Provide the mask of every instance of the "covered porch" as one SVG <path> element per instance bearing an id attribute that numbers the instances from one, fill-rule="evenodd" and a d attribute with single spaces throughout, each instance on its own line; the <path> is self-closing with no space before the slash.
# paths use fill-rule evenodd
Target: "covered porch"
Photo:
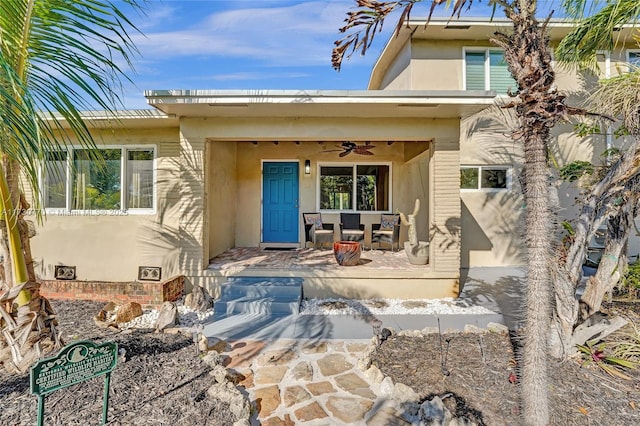
<path id="1" fill-rule="evenodd" d="M 305 297 L 389 298 L 423 298 L 456 297 L 459 291 L 460 267 L 460 117 L 478 112 L 493 102 L 493 92 L 445 91 L 266 91 L 257 93 L 241 91 L 172 91 L 146 93 L 150 104 L 180 119 L 181 193 L 180 235 L 184 243 L 181 249 L 181 267 L 192 285 L 202 285 L 215 294 L 229 276 L 303 277 Z M 305 250 L 306 242 L 302 213 L 321 213 L 322 222 L 335 225 L 334 241 L 340 239 L 339 226 L 341 212 L 358 213 L 365 232 L 364 246 L 370 246 L 372 225 L 381 224 L 381 214 L 412 213 L 415 199 L 421 199 L 421 208 L 416 221 L 418 240 L 430 242 L 429 265 L 410 266 L 403 252 L 365 251 L 362 264 L 352 267 L 338 267 L 329 250 Z M 260 248 L 293 247 L 293 252 L 268 252 Z M 399 241 L 401 249 L 407 238 L 406 227 L 402 227 Z"/>
<path id="2" fill-rule="evenodd" d="M 302 278 L 304 297 L 311 298 L 341 297 L 359 299 L 382 298 L 430 298 L 457 297 L 459 292 L 458 280 L 452 283 L 448 274 L 439 274 L 428 265 L 413 265 L 409 263 L 403 250 L 396 251 L 386 250 L 363 250 L 359 264 L 351 267 L 338 265 L 331 249 L 300 248 L 285 250 L 274 250 L 256 247 L 236 247 L 228 250 L 210 259 L 208 267 L 204 274 L 214 289 L 231 277 L 293 277 Z"/>

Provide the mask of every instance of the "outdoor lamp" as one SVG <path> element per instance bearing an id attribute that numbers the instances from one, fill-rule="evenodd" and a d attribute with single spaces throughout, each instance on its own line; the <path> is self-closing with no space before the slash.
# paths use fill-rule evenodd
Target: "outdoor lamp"
<path id="1" fill-rule="evenodd" d="M 310 160 L 306 159 L 304 165 L 304 173 L 307 175 L 311 173 L 311 167 Z"/>

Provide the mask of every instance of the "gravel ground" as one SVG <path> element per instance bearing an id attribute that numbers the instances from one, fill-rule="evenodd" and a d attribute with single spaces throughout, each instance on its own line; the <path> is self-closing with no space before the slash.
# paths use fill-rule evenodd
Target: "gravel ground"
<path id="1" fill-rule="evenodd" d="M 148 329 L 117 331 L 97 327 L 92 318 L 102 307 L 104 303 L 73 301 L 51 301 L 58 315 L 62 334 L 67 343 L 76 339 L 89 340 L 97 342 L 113 341 L 126 351 L 126 362 L 119 362 L 112 374 L 108 418 L 110 425 L 232 425 L 236 419 L 232 417 L 227 405 L 209 396 L 206 391 L 214 382 L 208 373 L 210 369 L 196 354 L 193 339 L 177 334 L 157 334 Z M 97 425 L 101 423 L 104 376 L 54 392 L 46 396 L 44 424 L 49 425 Z M 30 394 L 28 374 L 14 375 L 4 373 L 0 379 L 0 425 L 35 425 L 37 416 L 37 397 Z"/>

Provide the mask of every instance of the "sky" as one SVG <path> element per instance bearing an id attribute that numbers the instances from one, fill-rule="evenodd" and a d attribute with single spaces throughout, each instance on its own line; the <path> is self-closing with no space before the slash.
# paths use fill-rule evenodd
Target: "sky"
<path id="1" fill-rule="evenodd" d="M 132 83 L 124 86 L 123 102 L 126 109 L 149 108 L 143 95 L 144 90 L 195 89 L 209 89 L 214 90 L 243 89 L 365 90 L 374 64 L 396 25 L 397 15 L 386 22 L 382 33 L 376 35 L 376 40 L 371 50 L 364 57 L 357 53 L 344 63 L 339 73 L 331 67 L 331 53 L 334 41 L 342 37 L 338 30 L 342 26 L 347 12 L 354 9 L 354 0 L 148 0 L 145 15 L 127 14 L 141 32 L 133 37 L 140 53 L 134 60 L 134 72 L 129 73 Z M 485 0 L 466 16 L 490 16 Z M 430 1 L 414 6 L 412 17 L 425 17 Z M 552 0 L 541 1 L 543 9 Z"/>

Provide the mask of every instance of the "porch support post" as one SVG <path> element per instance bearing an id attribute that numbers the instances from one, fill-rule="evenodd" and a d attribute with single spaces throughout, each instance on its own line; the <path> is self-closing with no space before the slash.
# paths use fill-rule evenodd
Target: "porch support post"
<path id="1" fill-rule="evenodd" d="M 187 119 L 183 118 L 180 122 L 180 188 L 179 213 L 180 265 L 181 272 L 188 277 L 199 276 L 208 263 L 207 254 L 205 247 L 206 228 L 205 217 L 205 210 L 207 203 L 205 167 L 206 150 L 206 122 L 200 119 Z"/>
<path id="2" fill-rule="evenodd" d="M 430 195 L 431 215 L 430 237 L 431 245 L 431 266 L 435 272 L 452 276 L 452 280 L 459 280 L 460 274 L 461 228 L 460 170 L 460 163 L 459 140 L 437 139 L 434 142 L 430 173 L 432 190 Z"/>

